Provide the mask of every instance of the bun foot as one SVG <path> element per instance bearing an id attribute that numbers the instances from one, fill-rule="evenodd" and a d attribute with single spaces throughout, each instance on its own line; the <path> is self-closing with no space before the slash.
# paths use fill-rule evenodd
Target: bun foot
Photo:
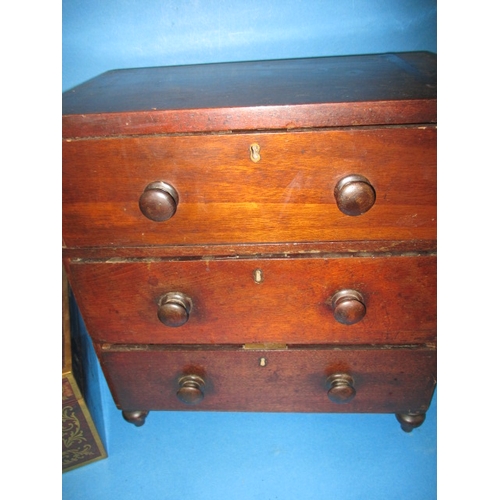
<path id="1" fill-rule="evenodd" d="M 123 418 L 128 422 L 133 424 L 138 427 L 142 426 L 145 422 L 145 420 L 149 412 L 147 411 L 141 411 L 137 410 L 139 411 L 122 411 Z"/>
<path id="2" fill-rule="evenodd" d="M 397 413 L 396 416 L 397 419 L 400 424 L 403 431 L 408 433 L 412 431 L 413 429 L 418 427 L 422 425 L 425 420 L 426 416 L 425 412 L 410 412 L 406 413 Z"/>

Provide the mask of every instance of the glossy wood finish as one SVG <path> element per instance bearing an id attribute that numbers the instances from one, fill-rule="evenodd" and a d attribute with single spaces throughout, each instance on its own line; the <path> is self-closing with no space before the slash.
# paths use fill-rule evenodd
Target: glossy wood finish
<path id="1" fill-rule="evenodd" d="M 402 53 L 391 54 L 199 65 L 110 71 L 63 94 L 63 136 L 67 138 L 135 134 L 180 133 L 267 129 L 283 129 L 358 125 L 432 123 L 436 121 L 436 56 L 429 53 Z"/>
<path id="2" fill-rule="evenodd" d="M 63 235 L 66 246 L 109 246 L 192 245 L 196 244 L 379 240 L 436 240 L 436 128 L 425 126 L 416 128 L 385 128 L 283 133 L 128 138 L 63 142 Z M 358 217 L 347 216 L 339 210 L 334 194 L 335 187 L 340 180 L 353 173 L 367 177 L 378 196 L 373 207 Z M 153 222 L 140 213 L 139 200 L 146 186 L 158 180 L 172 184 L 178 193 L 179 201 L 176 214 L 166 222 Z M 257 163 L 251 161 L 247 150 L 253 141 L 261 145 L 261 160 Z"/>
<path id="3" fill-rule="evenodd" d="M 188 409 L 201 411 L 218 410 L 236 411 L 361 412 L 399 413 L 413 411 L 425 412 L 431 400 L 435 385 L 435 349 L 372 349 L 367 348 L 262 350 L 181 348 L 177 349 L 163 346 L 112 346 L 99 353 L 116 402 L 119 406 L 129 408 L 147 408 L 153 410 L 183 410 L 187 406 L 177 398 L 179 378 L 187 374 L 200 376 L 204 381 L 204 399 Z M 355 397 L 341 403 L 332 402 L 328 395 L 330 388 L 329 377 L 337 372 L 351 376 L 356 390 Z M 266 361 L 265 367 L 259 362 L 263 356 Z"/>
<path id="4" fill-rule="evenodd" d="M 408 257 L 398 256 L 376 258 L 356 257 L 332 259 L 319 258 L 226 260 L 74 263 L 70 265 L 71 282 L 88 327 L 94 339 L 111 343 L 182 344 L 237 344 L 261 342 L 359 344 L 383 343 L 406 344 L 436 342 L 436 256 Z M 157 318 L 157 305 L 160 297 L 171 291 L 182 292 L 192 299 L 192 308 L 188 322 L 178 328 L 166 328 Z M 362 294 L 367 314 L 355 324 L 346 325 L 335 320 L 331 301 L 336 292 L 352 288 Z M 254 277 L 255 269 L 260 269 L 262 282 L 256 283 Z"/>

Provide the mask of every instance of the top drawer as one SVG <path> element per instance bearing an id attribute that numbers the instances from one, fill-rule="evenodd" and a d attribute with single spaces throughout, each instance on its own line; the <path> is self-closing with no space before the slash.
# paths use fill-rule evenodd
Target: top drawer
<path id="1" fill-rule="evenodd" d="M 376 240 L 434 240 L 436 236 L 436 128 L 432 126 L 416 127 L 378 127 L 292 132 L 167 136 L 148 136 L 123 138 L 68 140 L 63 141 L 63 237 L 66 247 L 177 245 L 231 243 L 255 243 Z M 167 220 L 158 222 L 149 219 L 140 211 L 139 200 L 152 210 L 158 199 L 157 195 L 176 205 L 175 214 Z M 160 191 L 150 191 L 144 197 L 145 188 L 155 181 L 161 181 L 173 187 L 177 195 Z M 341 180 L 352 175 L 362 176 L 365 180 L 355 182 L 335 191 Z M 343 212 L 357 211 L 357 194 L 362 197 L 360 215 L 350 215 Z M 349 208 L 339 209 L 340 198 Z"/>

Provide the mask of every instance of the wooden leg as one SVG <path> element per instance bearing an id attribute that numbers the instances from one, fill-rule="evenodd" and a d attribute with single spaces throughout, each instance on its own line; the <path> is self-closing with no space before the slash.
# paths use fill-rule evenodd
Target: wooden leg
<path id="1" fill-rule="evenodd" d="M 135 411 L 122 411 L 123 418 L 128 422 L 133 424 L 138 427 L 142 426 L 145 422 L 145 420 L 149 412 L 150 411 L 142 411 L 139 410 Z"/>
<path id="2" fill-rule="evenodd" d="M 425 420 L 426 416 L 425 412 L 410 412 L 406 413 L 397 413 L 396 417 L 398 421 L 401 425 L 402 431 L 410 433 L 413 429 L 422 425 Z"/>

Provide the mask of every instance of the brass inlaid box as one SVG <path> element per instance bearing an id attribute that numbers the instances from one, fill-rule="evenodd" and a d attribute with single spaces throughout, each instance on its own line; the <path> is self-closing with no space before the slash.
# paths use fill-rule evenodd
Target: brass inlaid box
<path id="1" fill-rule="evenodd" d="M 71 329 L 69 299 L 69 287 L 63 271 L 62 324 L 63 353 L 62 360 L 62 470 L 65 472 L 87 464 L 108 457 L 79 386 L 73 367 L 73 355 L 71 347 Z"/>

